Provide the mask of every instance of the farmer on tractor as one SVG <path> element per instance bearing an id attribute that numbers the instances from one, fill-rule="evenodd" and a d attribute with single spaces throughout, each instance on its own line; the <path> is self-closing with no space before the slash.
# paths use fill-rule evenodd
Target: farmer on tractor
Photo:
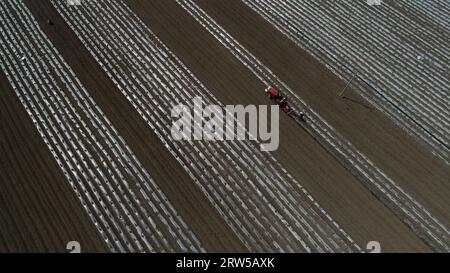
<path id="1" fill-rule="evenodd" d="M 280 91 L 270 86 L 266 88 L 265 91 L 269 96 L 269 98 L 277 103 L 283 112 L 288 113 L 290 113 L 292 110 L 290 106 L 289 106 L 285 97 L 284 98 Z"/>
<path id="2" fill-rule="evenodd" d="M 305 121 L 305 113 L 302 111 L 298 112 L 294 112 L 294 110 L 289 105 L 287 100 L 278 89 L 269 86 L 265 89 L 265 93 L 268 94 L 269 98 L 277 103 L 282 111 L 290 115 L 294 114 L 294 116 L 298 116 L 302 121 Z"/>

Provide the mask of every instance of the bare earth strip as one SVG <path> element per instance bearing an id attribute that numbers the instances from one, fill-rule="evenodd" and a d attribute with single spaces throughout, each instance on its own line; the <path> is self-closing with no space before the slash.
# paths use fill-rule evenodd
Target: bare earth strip
<path id="1" fill-rule="evenodd" d="M 197 146 L 205 149 L 193 149 L 189 155 L 180 154 L 168 140 L 160 135 L 169 118 L 163 116 L 171 100 L 183 101 L 198 90 L 212 93 L 205 96 L 227 104 L 269 104 L 263 92 L 264 84 L 190 15 L 174 1 L 129 0 L 125 3 L 144 21 L 142 27 L 136 18 L 123 16 L 129 12 L 122 2 L 97 1 L 77 11 L 56 10 L 50 1 L 24 1 L 49 39 L 89 92 L 95 102 L 136 156 L 198 239 L 206 251 L 217 252 L 259 250 L 293 251 L 354 250 L 373 240 L 380 241 L 383 251 L 432 251 L 429 247 L 365 187 L 305 130 L 287 116 L 281 116 L 281 141 L 279 150 L 269 155 L 262 155 L 244 145 L 226 144 Z M 340 133 L 425 206 L 448 227 L 450 221 L 447 201 L 450 197 L 449 177 L 443 164 L 383 115 L 369 106 L 352 90 L 348 90 L 347 100 L 338 99 L 335 94 L 346 85 L 320 64 L 239 1 L 208 1 L 198 0 L 198 4 L 287 84 Z M 11 129 L 0 142 L 0 176 L 0 181 L 6 190 L 0 194 L 0 205 L 9 209 L 0 211 L 0 251 L 63 251 L 67 240 L 80 240 L 86 251 L 103 251 L 108 249 L 86 215 L 72 191 L 4 77 L 0 74 L 1 92 L 12 92 L 0 100 L 0 117 L 7 120 L 0 127 Z M 104 47 L 101 37 L 108 41 L 102 61 L 109 60 L 125 71 L 119 78 L 104 69 L 61 17 L 61 13 L 67 17 L 78 14 L 72 22 L 93 22 L 97 27 L 89 35 L 83 34 L 83 39 L 94 38 L 94 45 Z M 181 67 L 174 56 L 168 56 L 165 62 L 158 58 L 167 51 L 144 29 L 148 26 L 188 68 Z M 210 177 L 200 184 L 201 176 L 185 164 L 192 164 L 192 159 L 199 160 L 192 165 L 201 169 L 204 163 L 213 163 L 203 172 Z M 217 209 L 227 202 L 232 202 L 236 196 L 249 196 L 236 206 L 226 210 Z M 155 85 L 162 90 L 172 84 L 181 85 L 183 89 L 169 88 L 164 92 L 152 94 Z M 141 104 L 137 103 L 142 90 L 153 99 Z M 122 96 L 124 88 L 134 88 L 133 98 Z M 306 192 L 318 202 L 310 203 L 302 199 Z M 148 80 L 159 74 L 164 75 L 161 82 Z M 81 31 L 91 27 L 78 25 L 75 29 Z M 244 159 L 255 166 L 253 174 Z M 268 169 L 259 169 L 259 162 L 264 162 Z M 260 199 L 251 193 L 254 189 L 260 193 Z M 187 151 L 185 145 L 179 145 L 180 151 Z M 229 180 L 222 188 L 218 182 Z M 53 27 L 47 24 L 48 18 L 54 22 Z M 248 149 L 238 153 L 236 148 Z M 102 37 L 95 34 L 106 31 Z"/>
<path id="2" fill-rule="evenodd" d="M 206 103 L 220 103 L 155 35 L 120 1 L 93 1 L 86 5 L 75 8 L 67 7 L 63 2 L 51 1 L 60 14 L 76 33 L 79 38 L 108 75 L 118 86 L 123 94 L 158 135 L 160 139 L 188 173 L 244 244 L 252 251 L 357 251 L 361 248 L 339 226 L 295 179 L 281 167 L 277 161 L 268 154 L 261 153 L 258 148 L 250 142 L 174 142 L 170 135 L 170 118 L 167 111 L 173 103 L 187 102 L 195 95 L 203 96 Z"/>
<path id="3" fill-rule="evenodd" d="M 228 251 L 245 251 L 246 249 L 229 230 L 224 222 L 208 204 L 204 196 L 193 184 L 190 177 L 184 172 L 180 171 L 180 166 L 139 116 L 128 102 L 122 97 L 114 84 L 106 76 L 99 66 L 84 48 L 82 44 L 59 16 L 56 11 L 49 2 L 37 3 L 33 1 L 25 1 L 36 17 L 43 30 L 61 53 L 80 79 L 86 86 L 95 100 L 130 146 L 142 163 L 151 173 L 157 183 L 177 210 L 199 237 L 207 251 L 215 252 Z M 56 27 L 51 27 L 46 24 L 49 17 L 53 19 Z"/>
<path id="4" fill-rule="evenodd" d="M 148 173 L 96 104 L 70 68 L 41 31 L 23 2 L 19 1 L 6 1 L 0 5 L 1 16 L 5 24 L 0 29 L 3 37 L 1 66 L 14 90 L 67 179 L 88 214 L 107 244 L 111 251 L 182 252 L 200 252 L 205 251 L 194 234 L 179 215 Z"/>
<path id="5" fill-rule="evenodd" d="M 177 2 L 232 53 L 238 59 L 246 66 L 266 85 L 278 86 L 284 90 L 287 97 L 295 108 L 305 110 L 308 120 L 296 119 L 298 124 L 306 130 L 332 154 L 376 196 L 408 225 L 413 230 L 437 250 L 445 250 L 450 240 L 447 229 L 419 203 L 399 186 L 369 159 L 359 151 L 322 118 L 315 110 L 311 108 L 287 85 L 265 65 L 255 57 L 235 39 L 228 33 L 194 2 L 185 0 Z"/>
<path id="6" fill-rule="evenodd" d="M 355 84 L 359 93 L 383 111 L 398 125 L 414 136 L 421 139 L 433 153 L 448 163 L 449 148 L 448 144 L 449 126 L 448 108 L 449 96 L 448 90 L 450 85 L 448 78 L 450 72 L 449 57 L 445 46 L 449 40 L 445 32 L 435 31 L 416 23 L 413 18 L 407 17 L 385 4 L 370 7 L 362 1 L 339 1 L 307 2 L 283 1 L 280 5 L 272 1 L 241 1 L 265 19 L 296 44 L 327 66 L 340 77 L 350 79 L 354 73 L 358 73 Z M 438 2 L 434 1 L 429 5 L 423 1 L 420 5 L 424 7 L 433 5 Z M 446 16 L 442 14 L 434 17 L 445 20 Z"/>
<path id="7" fill-rule="evenodd" d="M 347 83 L 341 81 L 317 61 L 290 41 L 257 14 L 243 6 L 239 1 L 231 1 L 225 6 L 223 2 L 219 1 L 214 5 L 205 1 L 198 2 L 245 46 L 251 48 L 253 53 L 264 63 L 268 65 L 276 74 L 283 75 L 282 79 L 298 93 L 313 109 L 317 109 L 324 118 L 339 132 L 368 157 L 390 177 L 402 186 L 408 192 L 414 193 L 414 197 L 427 207 L 448 226 L 450 225 L 450 212 L 446 205 L 450 195 L 449 174 L 447 165 L 440 160 L 433 158 L 429 150 L 425 149 L 419 142 L 407 135 L 381 113 L 371 108 L 351 90 L 346 94 L 350 99 L 340 99 L 337 95 Z M 265 44 L 255 48 L 254 44 Z M 240 17 L 235 16 L 239 11 Z M 264 31 L 259 30 L 264 26 Z"/>
<path id="8" fill-rule="evenodd" d="M 289 120 L 282 118 L 281 128 L 282 132 L 280 150 L 275 153 L 286 168 L 299 179 L 302 183 L 319 201 L 343 227 L 347 231 L 362 244 L 369 237 L 374 236 L 381 239 L 388 249 L 399 249 L 413 242 L 418 243 L 417 239 L 390 213 L 352 177 L 300 128 Z M 171 2 L 161 4 L 157 1 L 127 1 L 133 9 L 175 52 L 214 93 L 223 102 L 227 104 L 267 104 L 266 98 L 261 94 L 264 86 L 243 66 L 205 31 L 185 12 Z M 256 46 L 264 47 L 264 42 Z M 255 45 L 248 48 L 254 49 Z"/>
<path id="9" fill-rule="evenodd" d="M 225 22 L 226 26 L 234 30 L 232 33 L 237 35 L 239 41 L 245 41 L 243 44 L 257 52 L 265 52 L 256 55 L 262 59 L 264 64 L 271 64 L 276 74 L 283 75 L 282 79 L 309 103 L 311 108 L 319 111 L 326 121 L 338 130 L 346 138 L 371 160 L 389 177 L 402 188 L 401 192 L 405 192 L 410 195 L 407 199 L 418 204 L 417 209 L 424 212 L 422 215 L 434 222 L 434 216 L 441 222 L 439 248 L 447 249 L 449 242 L 448 225 L 449 221 L 448 200 L 450 194 L 449 175 L 446 164 L 434 157 L 412 138 L 408 136 L 386 118 L 380 117 L 379 112 L 356 105 L 354 109 L 365 110 L 365 115 L 344 111 L 342 116 L 336 114 L 336 110 L 345 105 L 334 93 L 327 98 L 318 96 L 318 91 L 330 93 L 333 89 L 333 84 L 339 84 L 339 80 L 333 80 L 333 77 L 323 79 L 314 83 L 320 76 L 326 77 L 327 73 L 322 73 L 318 70 L 312 70 L 312 66 L 301 65 L 303 60 L 301 58 L 302 50 L 297 50 L 296 63 L 291 59 L 286 63 L 286 52 L 292 49 L 286 47 L 281 50 L 277 48 L 287 38 L 264 37 L 269 31 L 261 31 L 261 24 L 255 25 L 253 30 L 243 31 L 242 26 L 248 27 L 252 25 L 252 13 L 242 9 L 236 1 L 227 2 L 226 6 L 220 6 L 221 1 L 217 1 L 214 5 L 206 1 L 197 1 L 210 8 L 210 10 L 220 22 Z M 433 226 L 429 231 L 421 232 L 421 220 L 410 226 L 422 236 L 427 237 L 433 242 L 437 233 L 432 235 Z M 268 40 L 272 42 L 264 44 L 271 49 L 265 51 L 263 46 L 254 47 L 248 42 L 253 40 L 253 44 L 261 44 Z M 408 223 L 413 223 L 417 220 L 413 221 L 408 220 L 411 214 L 407 213 L 400 217 Z M 313 103 L 310 99 L 311 94 L 317 102 L 318 98 L 322 105 Z M 310 94 L 305 92 L 311 84 L 315 87 Z M 297 73 L 313 77 L 291 77 Z M 436 184 L 436 189 L 430 192 L 430 184 Z M 341 121 L 350 122 L 346 127 L 342 127 Z M 278 52 L 280 57 L 269 58 Z M 311 56 L 305 56 L 305 60 L 309 60 Z M 385 198 L 381 195 L 376 195 L 380 198 Z M 386 203 L 392 209 L 397 209 Z M 370 141 L 370 145 L 366 145 L 367 141 Z M 239 13 L 239 17 L 234 16 Z M 397 198 L 399 194 L 394 194 Z M 424 208 L 420 208 L 420 203 Z M 412 206 L 407 205 L 407 209 Z"/>
<path id="10" fill-rule="evenodd" d="M 2 72 L 0 76 L 0 130 L 1 134 L 0 145 L 0 252 L 66 252 L 66 246 L 69 241 L 77 240 L 80 244 L 83 252 L 101 252 L 109 250 L 81 206 L 73 191 L 69 186 L 60 170 L 19 101 L 10 85 Z"/>

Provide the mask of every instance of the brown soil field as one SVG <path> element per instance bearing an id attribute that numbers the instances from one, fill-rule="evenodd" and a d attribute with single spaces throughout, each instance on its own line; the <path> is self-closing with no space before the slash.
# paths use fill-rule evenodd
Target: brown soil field
<path id="1" fill-rule="evenodd" d="M 197 0 L 198 4 L 232 35 L 293 89 L 329 123 L 407 192 L 423 205 L 446 226 L 450 226 L 450 179 L 447 166 L 433 155 L 419 142 L 407 134 L 382 113 L 370 106 L 358 96 L 356 90 L 348 90 L 346 100 L 336 96 L 346 84 L 239 1 L 235 0 Z M 73 240 L 80 241 L 83 252 L 103 252 L 108 250 L 13 91 L 4 75 L 0 73 L 0 209 L 0 252 L 65 252 L 66 243 Z M 175 159 L 171 155 L 154 133 L 112 82 L 49 2 L 26 0 L 26 4 L 38 21 L 41 27 L 117 130 L 209 252 L 246 252 L 246 248 Z M 380 241 L 383 252 L 431 252 L 429 246 L 423 241 L 337 160 L 300 126 L 286 115 L 280 115 L 280 147 L 273 154 L 286 170 L 296 178 L 341 227 L 363 247 L 370 241 Z M 265 86 L 223 46 L 174 1 L 149 0 L 126 0 L 127 4 L 145 23 L 224 104 L 270 104 L 262 92 Z M 55 23 L 52 27 L 47 24 L 49 18 Z"/>

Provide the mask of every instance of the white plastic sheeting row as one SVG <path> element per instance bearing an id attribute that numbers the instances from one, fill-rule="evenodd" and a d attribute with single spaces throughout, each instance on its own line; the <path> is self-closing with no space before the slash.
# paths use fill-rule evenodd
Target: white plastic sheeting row
<path id="1" fill-rule="evenodd" d="M 287 91 L 286 95 L 293 104 L 294 108 L 305 109 L 308 117 L 308 125 L 304 126 L 304 122 L 298 122 L 307 130 L 325 147 L 343 162 L 346 167 L 354 174 L 358 176 L 371 191 L 400 217 L 408 225 L 435 248 L 442 250 L 448 250 L 450 241 L 448 229 L 434 217 L 408 193 L 407 193 L 346 139 L 332 128 L 319 114 L 312 109 L 269 69 L 265 66 L 250 52 L 213 20 L 210 16 L 191 0 L 177 0 L 177 2 L 238 59 L 264 83 L 268 85 L 283 87 L 282 90 Z"/>
<path id="2" fill-rule="evenodd" d="M 306 251 L 360 251 L 359 246 L 344 232 L 306 191 L 270 154 L 261 152 L 257 144 L 250 142 L 181 142 L 173 141 L 170 134 L 171 123 L 170 110 L 172 106 L 180 103 L 187 104 L 194 96 L 201 96 L 206 104 L 221 104 L 180 61 L 122 1 L 89 1 L 79 8 L 69 8 L 59 1 L 51 1 L 57 10 L 112 80 L 158 136 L 170 153 L 175 157 L 244 244 L 252 251 L 280 251 L 289 252 L 301 250 Z"/>
<path id="3" fill-rule="evenodd" d="M 448 107 L 450 100 L 449 94 L 450 86 L 450 53 L 447 45 L 450 41 L 449 32 L 439 33 L 409 19 L 387 4 L 371 7 L 363 1 L 294 1 L 242 0 L 245 4 L 259 14 L 300 47 L 306 50 L 342 78 L 349 80 L 354 73 L 358 73 L 358 78 L 362 81 L 356 84 L 362 96 L 389 114 L 396 123 L 413 135 L 428 143 L 434 154 L 442 158 L 448 163 L 450 118 Z M 437 1 L 426 1 L 423 5 L 435 6 Z M 450 22 L 449 17 L 441 14 L 442 21 Z M 413 3 L 418 1 L 407 1 Z"/>
<path id="4" fill-rule="evenodd" d="M 55 159 L 87 212 L 109 247 L 112 251 L 145 252 L 204 251 L 197 238 L 181 218 L 128 146 L 99 108 L 62 57 L 39 28 L 37 22 L 21 0 L 7 0 L 0 3 L 1 19 L 1 66 L 10 83 Z"/>

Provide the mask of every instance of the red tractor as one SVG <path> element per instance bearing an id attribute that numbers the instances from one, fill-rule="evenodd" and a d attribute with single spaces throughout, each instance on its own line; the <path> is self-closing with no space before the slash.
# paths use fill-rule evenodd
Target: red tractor
<path id="1" fill-rule="evenodd" d="M 303 111 L 299 112 L 294 111 L 289 105 L 287 100 L 278 89 L 269 86 L 265 89 L 265 93 L 268 94 L 269 98 L 277 103 L 282 111 L 286 113 L 291 117 L 295 119 L 299 118 L 300 120 L 304 122 L 305 120 L 305 115 Z"/>
<path id="2" fill-rule="evenodd" d="M 289 114 L 292 110 L 292 109 L 289 105 L 285 97 L 283 97 L 282 93 L 278 90 L 270 86 L 266 88 L 265 91 L 269 96 L 269 98 L 277 103 L 282 111 Z"/>

